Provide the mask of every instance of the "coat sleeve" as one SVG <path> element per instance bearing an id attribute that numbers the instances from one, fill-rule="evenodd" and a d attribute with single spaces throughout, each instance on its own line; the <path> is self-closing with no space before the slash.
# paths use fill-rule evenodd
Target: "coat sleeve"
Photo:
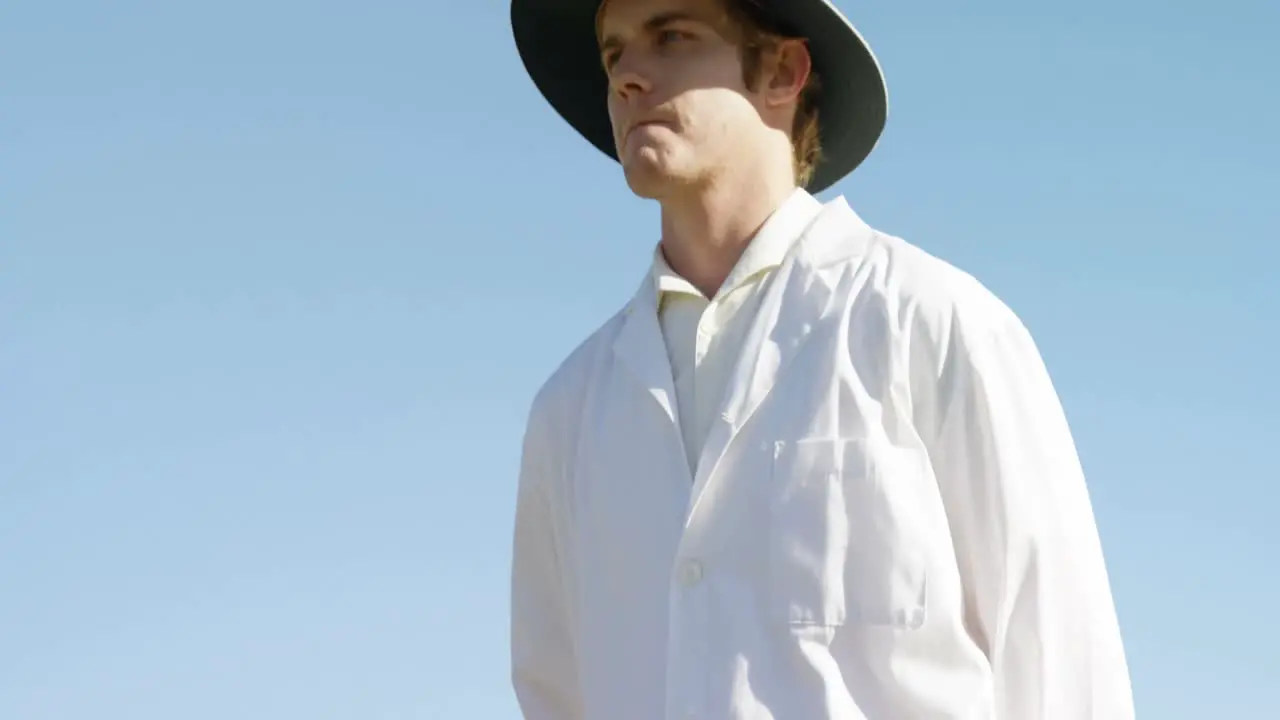
<path id="1" fill-rule="evenodd" d="M 552 502 L 554 490 L 558 485 L 559 450 L 553 440 L 556 432 L 536 402 L 525 431 L 520 467 L 514 525 L 511 584 L 511 612 L 510 641 L 512 682 L 519 707 L 525 720 L 577 720 L 582 717 L 574 647 L 570 621 L 572 611 L 565 588 L 567 581 L 560 542 L 561 536 L 556 520 L 558 513 Z"/>
<path id="2" fill-rule="evenodd" d="M 936 344 L 931 382 L 933 431 L 929 451 L 948 514 L 964 590 L 967 628 L 990 662 L 998 717 L 1002 720 L 1126 720 L 1134 717 L 1128 671 L 1101 545 L 1080 461 L 1059 399 L 1031 336 L 1012 312 L 992 297 L 972 307 L 952 307 L 946 330 L 931 337 Z"/>

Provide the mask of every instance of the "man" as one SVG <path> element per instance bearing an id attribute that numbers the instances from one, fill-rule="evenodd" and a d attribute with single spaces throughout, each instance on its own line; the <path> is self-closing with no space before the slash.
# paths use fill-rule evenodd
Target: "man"
<path id="1" fill-rule="evenodd" d="M 1016 316 L 977 281 L 911 245 L 866 226 L 841 198 L 823 205 L 812 196 L 853 170 L 872 149 L 884 124 L 886 101 L 879 65 L 853 27 L 825 0 L 513 0 L 511 21 L 524 64 L 548 101 L 586 140 L 618 160 L 631 191 L 661 207 L 660 243 L 633 299 L 574 350 L 537 393 L 527 422 L 515 520 L 511 645 L 515 693 L 528 720 L 650 720 L 666 718 L 1110 720 L 1134 717 L 1126 661 L 1086 486 L 1062 409 L 1032 340 Z"/>

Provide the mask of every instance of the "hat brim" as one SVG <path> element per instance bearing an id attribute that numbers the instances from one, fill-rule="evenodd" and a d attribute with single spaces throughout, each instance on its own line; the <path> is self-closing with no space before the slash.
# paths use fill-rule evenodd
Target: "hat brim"
<path id="1" fill-rule="evenodd" d="M 822 156 L 807 187 L 811 192 L 822 192 L 857 168 L 873 150 L 883 131 L 887 117 L 887 92 L 882 70 L 869 46 L 845 16 L 827 0 L 786 0 L 766 4 L 779 20 L 799 36 L 807 38 L 815 72 L 823 80 L 818 102 Z M 595 36 L 595 18 L 601 0 L 511 0 L 511 22 L 518 53 L 533 83 L 557 113 L 595 147 L 616 161 L 617 157 L 607 106 L 608 80 L 601 63 Z"/>

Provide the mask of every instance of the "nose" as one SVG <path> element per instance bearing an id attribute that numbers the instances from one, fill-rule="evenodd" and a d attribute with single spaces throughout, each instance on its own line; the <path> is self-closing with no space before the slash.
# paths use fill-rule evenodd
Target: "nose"
<path id="1" fill-rule="evenodd" d="M 617 61 L 610 73 L 610 85 L 612 92 L 625 101 L 632 101 L 637 97 L 646 93 L 652 89 L 652 83 L 634 60 L 630 60 L 624 56 Z"/>

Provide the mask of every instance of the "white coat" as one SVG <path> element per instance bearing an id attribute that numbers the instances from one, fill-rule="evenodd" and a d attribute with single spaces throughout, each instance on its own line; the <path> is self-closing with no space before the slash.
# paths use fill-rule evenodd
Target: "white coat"
<path id="1" fill-rule="evenodd" d="M 515 692 L 527 720 L 823 719 L 1126 720 L 1134 715 L 1124 652 L 1088 493 L 1064 414 L 1036 348 L 1020 320 L 976 280 L 907 243 L 872 230 L 840 199 L 828 204 L 795 244 L 772 278 L 692 478 L 683 450 L 652 283 L 646 280 L 630 303 L 575 349 L 540 390 L 530 412 L 519 479 L 512 580 L 512 669 Z"/>

